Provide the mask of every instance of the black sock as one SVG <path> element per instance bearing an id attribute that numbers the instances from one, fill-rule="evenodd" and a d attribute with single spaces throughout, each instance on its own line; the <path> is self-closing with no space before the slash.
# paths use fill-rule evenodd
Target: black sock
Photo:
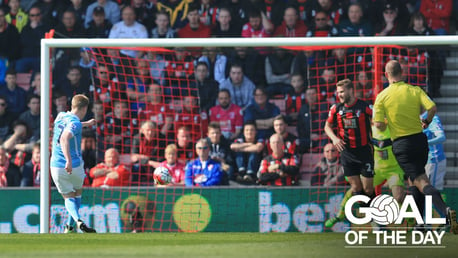
<path id="1" fill-rule="evenodd" d="M 365 195 L 364 191 L 360 190 L 362 191 L 353 192 L 353 196 L 358 195 Z"/>
<path id="2" fill-rule="evenodd" d="M 423 188 L 423 193 L 426 195 L 431 195 L 432 197 L 432 202 L 439 214 L 443 217 L 447 216 L 446 215 L 446 209 L 447 207 L 441 196 L 440 192 L 435 188 L 431 185 L 428 185 Z"/>
<path id="3" fill-rule="evenodd" d="M 425 195 L 415 186 L 410 186 L 409 188 L 410 192 L 413 197 L 418 209 L 420 213 L 422 218 L 424 218 L 425 202 Z"/>
<path id="4" fill-rule="evenodd" d="M 368 196 L 367 195 L 362 189 L 361 191 L 353 192 L 353 196 L 358 195 L 364 195 Z M 368 203 L 359 202 L 360 207 L 369 207 L 370 205 L 370 201 L 371 201 L 370 199 Z M 370 195 L 369 197 L 372 199 L 372 198 Z"/>

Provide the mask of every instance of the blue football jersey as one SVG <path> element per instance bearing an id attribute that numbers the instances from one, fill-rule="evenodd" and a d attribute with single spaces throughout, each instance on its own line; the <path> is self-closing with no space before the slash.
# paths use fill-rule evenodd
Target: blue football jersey
<path id="1" fill-rule="evenodd" d="M 51 167 L 65 168 L 66 160 L 64 156 L 60 142 L 60 137 L 64 131 L 69 131 L 73 136 L 69 142 L 69 147 L 72 164 L 73 167 L 77 167 L 83 164 L 81 150 L 82 128 L 81 122 L 78 117 L 74 114 L 70 112 L 60 112 L 54 122 L 53 136 L 52 143 Z"/>

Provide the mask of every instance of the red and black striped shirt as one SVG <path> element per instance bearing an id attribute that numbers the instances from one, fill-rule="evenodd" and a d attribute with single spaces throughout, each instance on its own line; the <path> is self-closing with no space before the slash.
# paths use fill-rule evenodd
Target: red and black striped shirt
<path id="1" fill-rule="evenodd" d="M 265 185 L 288 186 L 293 185 L 295 181 L 299 171 L 299 162 L 296 156 L 289 153 L 284 153 L 283 157 L 275 157 L 273 154 L 266 157 L 262 160 L 260 167 L 260 183 Z M 278 170 L 279 171 L 271 172 L 268 171 L 269 166 L 275 164 L 281 165 Z M 280 175 L 280 170 L 285 174 L 282 178 Z"/>
<path id="2" fill-rule="evenodd" d="M 303 104 L 304 105 L 306 104 L 305 93 L 300 93 L 302 94 L 292 94 L 294 95 L 287 94 L 285 95 L 286 109 L 286 114 L 290 114 L 292 113 L 299 112 L 299 111 Z"/>
<path id="3" fill-rule="evenodd" d="M 353 105 L 349 106 L 342 103 L 335 104 L 331 107 L 327 121 L 330 124 L 338 130 L 337 135 L 346 142 L 348 148 L 357 148 L 371 144 L 371 126 L 372 108 L 364 101 L 357 99 Z"/>

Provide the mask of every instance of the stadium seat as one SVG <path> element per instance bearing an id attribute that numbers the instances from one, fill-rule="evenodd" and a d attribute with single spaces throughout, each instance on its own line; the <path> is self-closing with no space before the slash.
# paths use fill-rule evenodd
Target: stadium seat
<path id="1" fill-rule="evenodd" d="M 270 99 L 270 102 L 274 104 L 278 107 L 279 107 L 281 113 L 284 114 L 285 114 L 286 110 L 286 105 L 285 100 L 283 96 L 275 96 L 275 97 Z"/>
<path id="2" fill-rule="evenodd" d="M 28 91 L 30 87 L 30 82 L 32 74 L 30 73 L 17 73 L 17 85 L 24 89 L 26 91 Z"/>
<path id="3" fill-rule="evenodd" d="M 318 163 L 322 156 L 322 154 L 318 153 L 306 153 L 302 155 L 301 162 L 301 166 L 299 171 L 300 171 L 302 179 L 310 178 L 310 175 L 313 171 L 316 164 Z"/>
<path id="4" fill-rule="evenodd" d="M 322 156 L 322 154 L 318 153 L 306 153 L 302 155 L 300 172 L 301 170 L 302 174 L 304 172 L 313 172 L 313 170 L 316 164 L 318 163 Z"/>

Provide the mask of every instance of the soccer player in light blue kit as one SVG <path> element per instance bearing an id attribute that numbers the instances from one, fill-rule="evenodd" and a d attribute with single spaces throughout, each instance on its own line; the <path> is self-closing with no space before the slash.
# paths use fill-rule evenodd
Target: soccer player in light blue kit
<path id="1" fill-rule="evenodd" d="M 431 183 L 435 188 L 439 190 L 443 190 L 444 184 L 444 179 L 446 171 L 446 157 L 444 151 L 443 144 L 446 140 L 445 133 L 440 120 L 436 114 L 429 125 L 423 131 L 427 137 L 429 150 L 428 155 L 428 160 L 425 168 L 427 177 L 428 176 Z M 426 112 L 421 115 L 421 119 L 425 119 L 427 115 Z"/>
<path id="2" fill-rule="evenodd" d="M 81 198 L 83 182 L 85 177 L 84 166 L 82 158 L 81 149 L 82 127 L 90 126 L 96 123 L 94 119 L 84 122 L 79 121 L 85 117 L 89 103 L 89 99 L 85 96 L 80 94 L 74 96 L 72 99 L 70 112 L 60 112 L 54 122 L 51 162 L 50 164 L 51 170 L 51 175 L 58 190 L 65 200 L 65 207 L 70 215 L 64 231 L 66 233 L 73 232 L 75 229 L 73 225 L 75 221 L 78 227 L 82 232 L 89 233 L 95 233 L 96 231 L 88 226 L 80 219 L 79 210 L 81 203 Z"/>

